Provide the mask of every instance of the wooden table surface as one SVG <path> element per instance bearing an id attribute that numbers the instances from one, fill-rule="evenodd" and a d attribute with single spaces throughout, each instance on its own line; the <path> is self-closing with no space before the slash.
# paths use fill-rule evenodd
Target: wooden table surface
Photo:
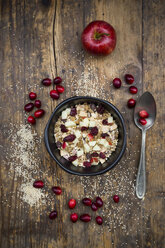
<path id="1" fill-rule="evenodd" d="M 1 129 L 0 136 L 1 140 L 0 151 L 1 158 L 0 171 L 1 194 L 0 217 L 1 222 L 0 243 L 2 248 L 60 248 L 64 247 L 87 248 L 130 248 L 134 247 L 141 248 L 165 248 L 164 229 L 164 158 L 165 138 L 163 129 L 165 117 L 164 113 L 165 107 L 164 95 L 165 89 L 165 31 L 165 5 L 163 0 L 125 0 L 95 0 L 79 0 L 75 1 L 67 0 L 57 1 L 39 0 L 32 1 L 24 0 L 0 0 L 0 73 L 1 95 L 0 99 Z M 112 102 L 120 110 L 124 117 L 127 129 L 127 149 L 119 164 L 112 170 L 102 176 L 88 177 L 80 177 L 67 174 L 52 160 L 46 150 L 43 139 L 45 126 L 55 106 L 63 100 L 73 95 L 85 95 L 96 96 Z M 132 73 L 135 77 L 135 84 L 139 90 L 135 100 L 145 91 L 150 91 L 156 100 L 157 108 L 157 117 L 154 126 L 147 132 L 146 155 L 147 192 L 144 200 L 140 201 L 136 197 L 134 188 L 138 165 L 141 142 L 141 135 L 140 130 L 136 128 L 133 122 L 133 110 L 127 108 L 126 103 L 131 96 L 123 78 L 125 73 Z M 89 22 L 97 19 L 101 19 L 111 23 L 115 28 L 117 35 L 117 45 L 115 50 L 109 57 L 94 57 L 86 53 L 82 48 L 80 40 L 82 30 Z M 29 91 L 35 91 L 42 102 L 42 106 L 46 112 L 45 116 L 37 122 L 36 126 L 27 125 L 26 116 L 23 107 L 28 101 L 28 95 Z M 56 76 L 62 76 L 65 92 L 58 101 L 53 101 L 49 96 L 49 92 L 53 87 L 46 88 L 41 85 L 41 80 L 46 77 L 54 78 Z M 96 213 L 81 204 L 81 199 L 86 196 L 93 198 L 99 195 L 104 199 L 104 206 Z M 92 217 L 91 223 L 83 223 L 79 221 L 74 224 L 70 222 L 69 217 L 72 211 L 79 213 L 89 213 Z M 111 84 L 114 77 L 120 77 L 123 82 L 122 88 L 116 91 Z M 44 189 L 33 189 L 32 184 L 35 179 L 42 179 L 45 183 Z M 63 191 L 62 195 L 56 197 L 51 191 L 52 185 L 60 185 Z M 68 210 L 67 203 L 70 198 L 75 198 L 77 202 L 76 210 Z M 94 223 L 96 215 L 103 215 L 104 223 L 101 227 Z M 49 213 L 55 209 L 58 211 L 58 218 L 52 222 L 48 217 Z M 120 197 L 120 202 L 116 205 L 111 197 L 117 193 Z"/>

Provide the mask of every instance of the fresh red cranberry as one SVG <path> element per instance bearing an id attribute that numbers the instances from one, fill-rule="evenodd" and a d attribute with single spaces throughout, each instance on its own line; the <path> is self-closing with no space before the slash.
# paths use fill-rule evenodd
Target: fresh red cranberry
<path id="1" fill-rule="evenodd" d="M 100 152 L 99 157 L 103 159 L 107 158 L 106 157 L 106 155 L 102 152 Z"/>
<path id="2" fill-rule="evenodd" d="M 117 203 L 119 202 L 119 196 L 118 195 L 114 195 L 113 198 L 114 202 Z"/>
<path id="3" fill-rule="evenodd" d="M 88 214 L 83 214 L 80 216 L 80 220 L 84 222 L 90 222 L 91 220 L 91 216 Z"/>
<path id="4" fill-rule="evenodd" d="M 130 93 L 133 94 L 137 94 L 138 90 L 137 87 L 133 86 L 130 86 L 129 89 Z"/>
<path id="5" fill-rule="evenodd" d="M 68 130 L 64 124 L 61 124 L 60 129 L 61 127 L 61 132 L 66 133 L 64 132 L 68 132 Z"/>
<path id="6" fill-rule="evenodd" d="M 139 112 L 139 116 L 142 118 L 148 118 L 149 116 L 148 112 L 146 110 L 142 110 Z"/>
<path id="7" fill-rule="evenodd" d="M 97 216 L 96 219 L 96 221 L 98 225 L 102 225 L 103 221 L 102 217 L 101 216 Z"/>
<path id="8" fill-rule="evenodd" d="M 103 114 L 105 110 L 104 106 L 100 104 L 101 105 L 98 105 L 96 110 L 99 114 Z"/>
<path id="9" fill-rule="evenodd" d="M 98 157 L 100 155 L 96 152 L 95 152 L 91 154 L 91 157 Z"/>
<path id="10" fill-rule="evenodd" d="M 134 77 L 130 74 L 126 74 L 125 76 L 125 80 L 128 84 L 132 84 L 134 81 Z"/>
<path id="11" fill-rule="evenodd" d="M 24 108 L 25 111 L 29 112 L 34 108 L 34 104 L 33 103 L 29 103 L 25 105 Z"/>
<path id="12" fill-rule="evenodd" d="M 51 219 L 55 219 L 57 216 L 57 211 L 52 211 L 49 215 L 50 220 Z"/>
<path id="13" fill-rule="evenodd" d="M 36 123 L 36 121 L 34 117 L 33 116 L 29 116 L 27 120 L 29 123 L 34 124 Z"/>
<path id="14" fill-rule="evenodd" d="M 30 92 L 29 95 L 30 100 L 32 100 L 36 99 L 37 95 L 36 93 L 32 92 Z"/>
<path id="15" fill-rule="evenodd" d="M 134 99 L 129 99 L 127 103 L 127 105 L 129 108 L 133 108 L 135 106 L 136 102 Z"/>
<path id="16" fill-rule="evenodd" d="M 91 167 L 91 163 L 87 161 L 84 161 L 83 164 L 85 167 Z"/>
<path id="17" fill-rule="evenodd" d="M 77 110 L 76 107 L 72 107 L 70 113 L 71 116 L 75 116 L 77 114 Z"/>
<path id="18" fill-rule="evenodd" d="M 88 130 L 88 127 L 84 127 L 84 125 L 81 129 L 82 132 Z"/>
<path id="19" fill-rule="evenodd" d="M 91 208 L 93 211 L 97 211 L 98 208 L 97 207 L 96 203 L 93 202 L 91 206 Z"/>
<path id="20" fill-rule="evenodd" d="M 71 162 L 72 162 L 76 160 L 77 158 L 77 156 L 75 155 L 73 156 L 71 156 L 67 159 Z"/>
<path id="21" fill-rule="evenodd" d="M 51 90 L 50 93 L 51 98 L 55 99 L 59 99 L 59 93 L 55 90 Z"/>
<path id="22" fill-rule="evenodd" d="M 54 186 L 53 185 L 52 190 L 56 195 L 60 195 L 62 193 L 62 189 L 58 186 Z"/>
<path id="23" fill-rule="evenodd" d="M 120 88 L 122 83 L 121 82 L 120 78 L 115 78 L 113 81 L 113 86 L 116 88 Z"/>
<path id="24" fill-rule="evenodd" d="M 64 87 L 60 85 L 56 85 L 56 89 L 58 93 L 63 93 L 65 89 L 64 88 Z"/>
<path id="25" fill-rule="evenodd" d="M 102 122 L 103 125 L 108 125 L 108 119 L 104 119 Z"/>
<path id="26" fill-rule="evenodd" d="M 103 138 L 105 138 L 109 136 L 109 134 L 107 133 L 102 133 L 101 136 Z"/>
<path id="27" fill-rule="evenodd" d="M 90 132 L 90 133 L 92 136 L 96 136 L 98 133 L 98 128 L 96 126 L 92 128 Z"/>
<path id="28" fill-rule="evenodd" d="M 50 86 L 52 82 L 50 78 L 46 78 L 42 80 L 42 84 L 45 86 Z"/>
<path id="29" fill-rule="evenodd" d="M 54 84 L 60 84 L 62 81 L 61 77 L 56 77 L 54 80 Z"/>
<path id="30" fill-rule="evenodd" d="M 102 207 L 103 206 L 103 202 L 101 198 L 100 197 L 96 197 L 96 206 L 98 207 Z"/>
<path id="31" fill-rule="evenodd" d="M 70 219 L 73 223 L 77 222 L 78 218 L 78 214 L 77 213 L 73 213 L 70 215 Z"/>
<path id="32" fill-rule="evenodd" d="M 44 115 L 45 111 L 42 109 L 37 109 L 39 110 L 35 111 L 34 115 L 36 118 L 40 118 Z"/>
<path id="33" fill-rule="evenodd" d="M 41 101 L 39 100 L 35 100 L 35 107 L 40 108 L 41 106 Z"/>
<path id="34" fill-rule="evenodd" d="M 82 201 L 83 204 L 87 206 L 91 206 L 92 204 L 92 200 L 89 198 L 84 198 Z"/>
<path id="35" fill-rule="evenodd" d="M 62 140 L 65 142 L 71 142 L 75 140 L 76 136 L 73 134 L 71 134 L 67 136 Z"/>
<path id="36" fill-rule="evenodd" d="M 76 206 L 76 200 L 74 199 L 70 199 L 68 203 L 69 208 L 72 209 Z"/>
<path id="37" fill-rule="evenodd" d="M 66 146 L 66 142 L 63 142 L 62 147 L 64 149 L 65 149 L 67 145 Z"/>
<path id="38" fill-rule="evenodd" d="M 146 125 L 147 123 L 146 119 L 142 118 L 141 119 L 140 117 L 139 122 L 141 125 Z"/>
<path id="39" fill-rule="evenodd" d="M 43 188 L 44 186 L 44 182 L 40 180 L 38 180 L 33 183 L 33 187 L 38 188 Z"/>

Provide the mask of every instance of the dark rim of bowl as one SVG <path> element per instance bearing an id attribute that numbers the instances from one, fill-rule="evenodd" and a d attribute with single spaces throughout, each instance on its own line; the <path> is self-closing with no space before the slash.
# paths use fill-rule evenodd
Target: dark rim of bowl
<path id="1" fill-rule="evenodd" d="M 124 120 L 121 114 L 117 108 L 114 105 L 107 101 L 99 98 L 87 96 L 76 96 L 68 98 L 67 99 L 58 104 L 51 115 L 51 116 L 46 126 L 44 134 L 44 139 L 46 147 L 48 151 L 51 156 L 62 169 L 71 174 L 82 176 L 93 176 L 100 175 L 108 171 L 114 167 L 120 160 L 124 153 L 126 146 L 126 130 Z M 96 100 L 106 105 L 107 104 L 116 112 L 120 119 L 123 129 L 123 136 L 124 134 L 123 141 L 123 145 L 120 153 L 116 160 L 109 166 L 101 171 L 97 172 L 93 172 L 92 174 L 88 173 L 85 173 L 83 174 L 79 172 L 73 171 L 68 168 L 64 167 L 62 163 L 55 157 L 51 150 L 49 145 L 48 134 L 49 126 L 54 115 L 57 111 L 59 109 L 65 104 L 74 100 L 78 100 L 76 99 L 80 99 L 84 100 L 88 99 L 94 101 Z"/>

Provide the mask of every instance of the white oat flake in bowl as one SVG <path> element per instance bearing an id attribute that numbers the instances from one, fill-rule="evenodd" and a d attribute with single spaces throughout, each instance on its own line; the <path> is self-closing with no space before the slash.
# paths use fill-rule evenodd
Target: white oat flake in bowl
<path id="1" fill-rule="evenodd" d="M 89 104 L 85 103 L 83 104 L 78 104 L 73 107 L 65 109 L 60 116 L 55 124 L 55 129 L 54 134 L 57 147 L 60 151 L 60 155 L 69 161 L 75 166 L 89 167 L 93 165 L 103 164 L 110 156 L 113 151 L 115 151 L 117 145 L 118 139 L 118 128 L 111 114 L 101 105 Z"/>

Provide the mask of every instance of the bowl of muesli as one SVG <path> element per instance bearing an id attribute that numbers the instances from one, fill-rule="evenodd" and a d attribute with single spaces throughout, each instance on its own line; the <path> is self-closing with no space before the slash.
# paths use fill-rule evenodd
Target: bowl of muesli
<path id="1" fill-rule="evenodd" d="M 120 160 L 126 148 L 126 132 L 124 120 L 120 112 L 114 105 L 107 101 L 93 97 L 85 96 L 76 96 L 67 99 L 62 102 L 56 107 L 47 124 L 45 130 L 45 144 L 48 151 L 51 156 L 61 168 L 70 173 L 83 176 L 98 175 L 106 172 L 114 167 Z"/>

